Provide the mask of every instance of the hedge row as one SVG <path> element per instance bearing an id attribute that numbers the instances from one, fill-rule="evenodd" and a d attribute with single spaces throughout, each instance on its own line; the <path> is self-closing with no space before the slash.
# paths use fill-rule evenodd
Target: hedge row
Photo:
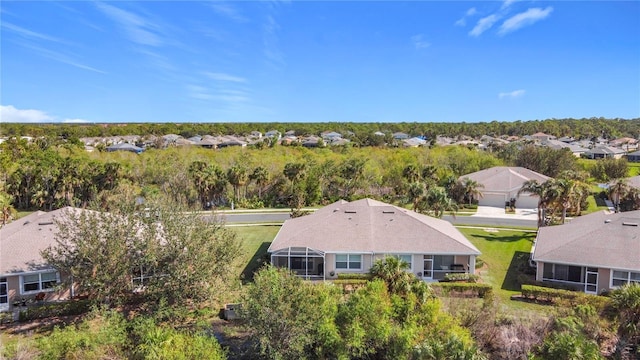
<path id="1" fill-rule="evenodd" d="M 367 273 L 339 273 L 337 277 L 340 280 L 346 280 L 350 279 L 359 280 L 369 280 L 371 279 L 371 275 Z"/>
<path id="2" fill-rule="evenodd" d="M 454 293 L 462 295 L 469 295 L 476 296 L 482 298 L 492 295 L 493 291 L 491 285 L 482 283 L 475 283 L 453 282 L 441 282 L 437 283 L 431 283 L 430 285 L 434 290 L 438 291 L 443 295 L 450 295 Z"/>
<path id="3" fill-rule="evenodd" d="M 90 310 L 91 304 L 89 300 L 76 300 L 74 301 L 70 301 L 29 307 L 25 310 L 19 311 L 19 321 L 28 321 L 36 319 L 40 319 L 57 316 L 78 315 L 88 312 Z"/>
<path id="4" fill-rule="evenodd" d="M 528 299 L 551 302 L 558 303 L 567 302 L 572 306 L 579 304 L 588 304 L 599 310 L 604 309 L 609 302 L 609 298 L 602 296 L 590 295 L 582 292 L 530 285 L 522 285 L 521 290 L 522 296 Z"/>

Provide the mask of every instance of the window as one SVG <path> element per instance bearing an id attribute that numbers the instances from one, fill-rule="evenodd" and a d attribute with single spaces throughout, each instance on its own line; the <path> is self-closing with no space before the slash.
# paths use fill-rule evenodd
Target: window
<path id="1" fill-rule="evenodd" d="M 612 286 L 617 287 L 631 283 L 635 283 L 640 284 L 640 273 L 635 272 L 623 271 L 618 271 L 614 270 L 613 273 Z"/>
<path id="2" fill-rule="evenodd" d="M 447 271 L 451 270 L 451 266 L 454 262 L 454 256 L 452 255 L 437 255 L 435 256 L 434 257 L 434 262 L 433 266 L 435 271 L 443 271 L 447 272 Z"/>
<path id="3" fill-rule="evenodd" d="M 21 293 L 23 294 L 27 293 L 38 292 L 47 290 L 51 290 L 58 284 L 59 280 L 57 272 L 42 272 L 44 273 L 39 273 L 21 276 L 22 289 Z"/>
<path id="4" fill-rule="evenodd" d="M 361 270 L 362 266 L 362 255 L 358 254 L 336 254 L 336 269 L 360 270 Z"/>
<path id="5" fill-rule="evenodd" d="M 543 270 L 543 279 L 546 280 L 564 281 L 569 282 L 584 283 L 584 268 L 579 266 L 573 266 L 549 263 L 545 263 Z"/>

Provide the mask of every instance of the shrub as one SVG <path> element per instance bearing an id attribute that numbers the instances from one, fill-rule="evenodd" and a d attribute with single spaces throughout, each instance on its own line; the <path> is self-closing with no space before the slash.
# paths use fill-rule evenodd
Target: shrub
<path id="1" fill-rule="evenodd" d="M 479 280 L 479 276 L 477 275 L 466 273 L 452 273 L 450 274 L 446 274 L 444 278 L 445 283 L 446 282 L 460 282 L 475 283 Z"/>
<path id="2" fill-rule="evenodd" d="M 358 273 L 339 273 L 337 277 L 338 277 L 339 280 L 349 280 L 347 279 L 356 280 L 369 280 L 371 279 L 371 275 L 367 273 L 368 274 Z"/>
<path id="3" fill-rule="evenodd" d="M 19 312 L 19 321 L 27 321 L 57 316 L 61 316 L 78 315 L 83 314 L 89 311 L 91 304 L 89 300 L 74 300 L 65 302 L 48 304 L 40 306 L 35 306 L 29 307 L 25 310 Z"/>
<path id="4" fill-rule="evenodd" d="M 521 290 L 522 296 L 531 299 L 557 303 L 561 304 L 566 303 L 571 306 L 574 306 L 578 304 L 585 305 L 592 305 L 597 311 L 601 311 L 609 304 L 610 299 L 606 297 L 586 294 L 581 292 L 566 290 L 530 285 L 522 285 Z"/>
<path id="5" fill-rule="evenodd" d="M 462 295 L 469 295 L 476 296 L 482 298 L 493 295 L 493 290 L 490 284 L 476 283 L 448 282 L 440 283 L 434 283 L 430 285 L 436 290 L 440 289 L 441 294 L 446 296 L 455 293 Z"/>

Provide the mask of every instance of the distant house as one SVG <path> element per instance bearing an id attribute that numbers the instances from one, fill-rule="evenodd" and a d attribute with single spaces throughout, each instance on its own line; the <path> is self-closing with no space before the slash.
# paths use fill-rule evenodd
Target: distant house
<path id="1" fill-rule="evenodd" d="M 425 145 L 427 142 L 427 141 L 423 139 L 418 137 L 413 137 L 415 138 L 407 139 L 406 139 L 402 141 L 402 145 L 405 147 L 417 147 Z"/>
<path id="2" fill-rule="evenodd" d="M 477 182 L 484 186 L 479 189 L 482 195 L 478 200 L 478 204 L 482 206 L 504 207 L 506 202 L 515 199 L 518 208 L 532 209 L 537 208 L 539 198 L 532 194 L 524 193 L 518 196 L 518 192 L 522 188 L 524 183 L 530 180 L 535 180 L 542 183 L 551 178 L 544 175 L 522 167 L 512 167 L 498 166 L 461 176 L 458 180 L 463 181 L 468 178 Z"/>
<path id="3" fill-rule="evenodd" d="M 541 281 L 559 283 L 572 286 L 587 293 L 598 294 L 625 284 L 634 283 L 640 284 L 640 211 L 613 213 L 602 211 L 572 219 L 571 223 L 540 228 L 532 251 L 532 260 L 537 264 L 536 280 Z"/>
<path id="4" fill-rule="evenodd" d="M 550 148 L 556 150 L 566 149 L 571 152 L 574 156 L 579 157 L 586 153 L 589 149 L 583 147 L 576 144 L 572 144 L 563 142 L 559 140 L 549 140 L 541 143 L 542 145 Z"/>
<path id="5" fill-rule="evenodd" d="M 324 144 L 322 141 L 322 139 L 316 136 L 311 136 L 304 138 L 301 142 L 302 146 L 310 148 L 317 147 Z"/>
<path id="6" fill-rule="evenodd" d="M 626 155 L 628 161 L 631 162 L 640 162 L 640 151 L 636 151 Z"/>
<path id="7" fill-rule="evenodd" d="M 126 151 L 133 152 L 137 154 L 139 154 L 144 151 L 144 149 L 131 144 L 125 143 L 122 143 L 118 144 L 112 145 L 106 148 L 106 150 L 110 152 L 117 151 Z"/>
<path id="8" fill-rule="evenodd" d="M 383 132 L 377 131 L 373 133 L 375 134 L 373 135 L 378 136 L 385 136 L 385 133 Z"/>
<path id="9" fill-rule="evenodd" d="M 397 133 L 393 133 L 393 138 L 397 140 L 402 140 L 409 139 L 409 135 L 405 133 L 401 132 L 395 132 Z"/>
<path id="10" fill-rule="evenodd" d="M 577 140 L 573 137 L 568 136 L 564 136 L 556 140 L 566 143 L 572 143 L 576 141 Z"/>
<path id="11" fill-rule="evenodd" d="M 428 281 L 443 279 L 447 273 L 464 272 L 473 274 L 475 270 L 475 259 L 480 253 L 476 247 L 449 222 L 424 215 L 402 208 L 370 199 L 364 199 L 352 202 L 339 201 L 323 208 L 310 215 L 292 219 L 286 221 L 269 247 L 268 251 L 273 265 L 290 269 L 300 276 L 310 279 L 335 279 L 341 273 L 367 273 L 375 261 L 386 256 L 395 256 L 409 264 L 410 271 L 423 280 Z"/>
<path id="12" fill-rule="evenodd" d="M 335 132 L 331 131 L 333 132 L 323 132 L 321 135 L 322 138 L 327 142 L 331 142 L 335 140 L 340 139 L 342 138 L 342 134 Z"/>
<path id="13" fill-rule="evenodd" d="M 261 139 L 263 135 L 260 131 L 251 131 L 249 136 L 255 139 Z"/>
<path id="14" fill-rule="evenodd" d="M 537 141 L 542 142 L 550 140 L 555 140 L 557 139 L 555 136 L 547 134 L 540 132 L 538 132 L 530 136 L 533 140 Z"/>
<path id="15" fill-rule="evenodd" d="M 266 132 L 264 135 L 264 137 L 269 138 L 274 138 L 277 140 L 279 140 L 282 136 L 282 135 L 279 131 L 275 130 L 273 130 Z"/>
<path id="16" fill-rule="evenodd" d="M 599 145 L 591 149 L 590 149 L 584 153 L 584 156 L 590 159 L 599 159 L 608 158 L 619 159 L 623 157 L 626 152 L 621 149 L 607 146 L 603 145 Z"/>

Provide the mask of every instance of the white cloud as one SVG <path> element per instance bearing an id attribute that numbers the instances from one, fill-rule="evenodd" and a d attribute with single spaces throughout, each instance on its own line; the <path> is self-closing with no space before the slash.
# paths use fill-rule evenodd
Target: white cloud
<path id="1" fill-rule="evenodd" d="M 469 35 L 475 37 L 479 36 L 484 32 L 492 27 L 494 23 L 498 21 L 500 19 L 500 15 L 496 14 L 493 14 L 486 17 L 481 18 L 477 23 L 475 27 L 469 32 Z"/>
<path id="2" fill-rule="evenodd" d="M 498 32 L 499 35 L 504 35 L 508 33 L 519 29 L 525 26 L 531 25 L 538 21 L 542 20 L 549 16 L 553 10 L 552 6 L 544 9 L 540 8 L 529 8 L 526 12 L 519 13 L 504 21 L 500 28 Z"/>
<path id="3" fill-rule="evenodd" d="M 419 34 L 411 37 L 411 40 L 414 45 L 416 49 L 423 49 L 428 47 L 432 44 L 425 40 L 423 34 Z"/>
<path id="4" fill-rule="evenodd" d="M 86 65 L 78 61 L 71 56 L 63 54 L 59 52 L 32 45 L 22 44 L 22 46 L 29 49 L 46 58 L 60 62 L 74 67 L 102 74 L 106 74 L 106 72 L 102 70 Z"/>
<path id="5" fill-rule="evenodd" d="M 224 73 L 219 73 L 205 72 L 204 74 L 208 77 L 214 80 L 219 81 L 236 82 L 241 83 L 245 83 L 247 79 L 240 77 Z"/>
<path id="6" fill-rule="evenodd" d="M 50 122 L 54 120 L 54 118 L 45 112 L 39 110 L 29 109 L 26 110 L 18 109 L 11 105 L 4 106 L 0 105 L 0 122 L 14 123 L 27 123 Z"/>
<path id="7" fill-rule="evenodd" d="M 501 9 L 505 9 L 509 7 L 509 6 L 519 0 L 505 0 L 502 5 L 501 8 Z"/>
<path id="8" fill-rule="evenodd" d="M 509 92 L 502 92 L 498 94 L 498 98 L 501 99 L 507 98 L 509 99 L 513 99 L 518 98 L 524 96 L 524 95 L 526 91 L 523 89 L 518 89 L 520 90 L 516 90 Z"/>
<path id="9" fill-rule="evenodd" d="M 125 35 L 132 41 L 143 45 L 154 46 L 154 47 L 163 46 L 164 42 L 158 33 L 160 28 L 155 24 L 141 16 L 105 3 L 98 3 L 96 5 L 100 11 L 119 24 L 125 33 Z"/>
<path id="10" fill-rule="evenodd" d="M 231 5 L 227 3 L 219 2 L 213 2 L 208 5 L 217 13 L 238 22 L 248 22 L 249 20 L 239 12 L 236 8 Z"/>
<path id="11" fill-rule="evenodd" d="M 89 121 L 84 119 L 65 119 L 61 122 L 64 123 L 89 123 Z"/>
<path id="12" fill-rule="evenodd" d="M 459 26 L 466 26 L 466 18 L 469 17 L 473 16 L 478 13 L 475 7 L 472 7 L 466 11 L 465 15 L 454 23 L 454 25 Z"/>
<path id="13" fill-rule="evenodd" d="M 25 38 L 43 40 L 59 43 L 63 43 L 66 44 L 67 42 L 58 38 L 44 34 L 29 30 L 16 25 L 14 25 L 5 21 L 2 23 L 2 27 L 15 33 Z"/>

